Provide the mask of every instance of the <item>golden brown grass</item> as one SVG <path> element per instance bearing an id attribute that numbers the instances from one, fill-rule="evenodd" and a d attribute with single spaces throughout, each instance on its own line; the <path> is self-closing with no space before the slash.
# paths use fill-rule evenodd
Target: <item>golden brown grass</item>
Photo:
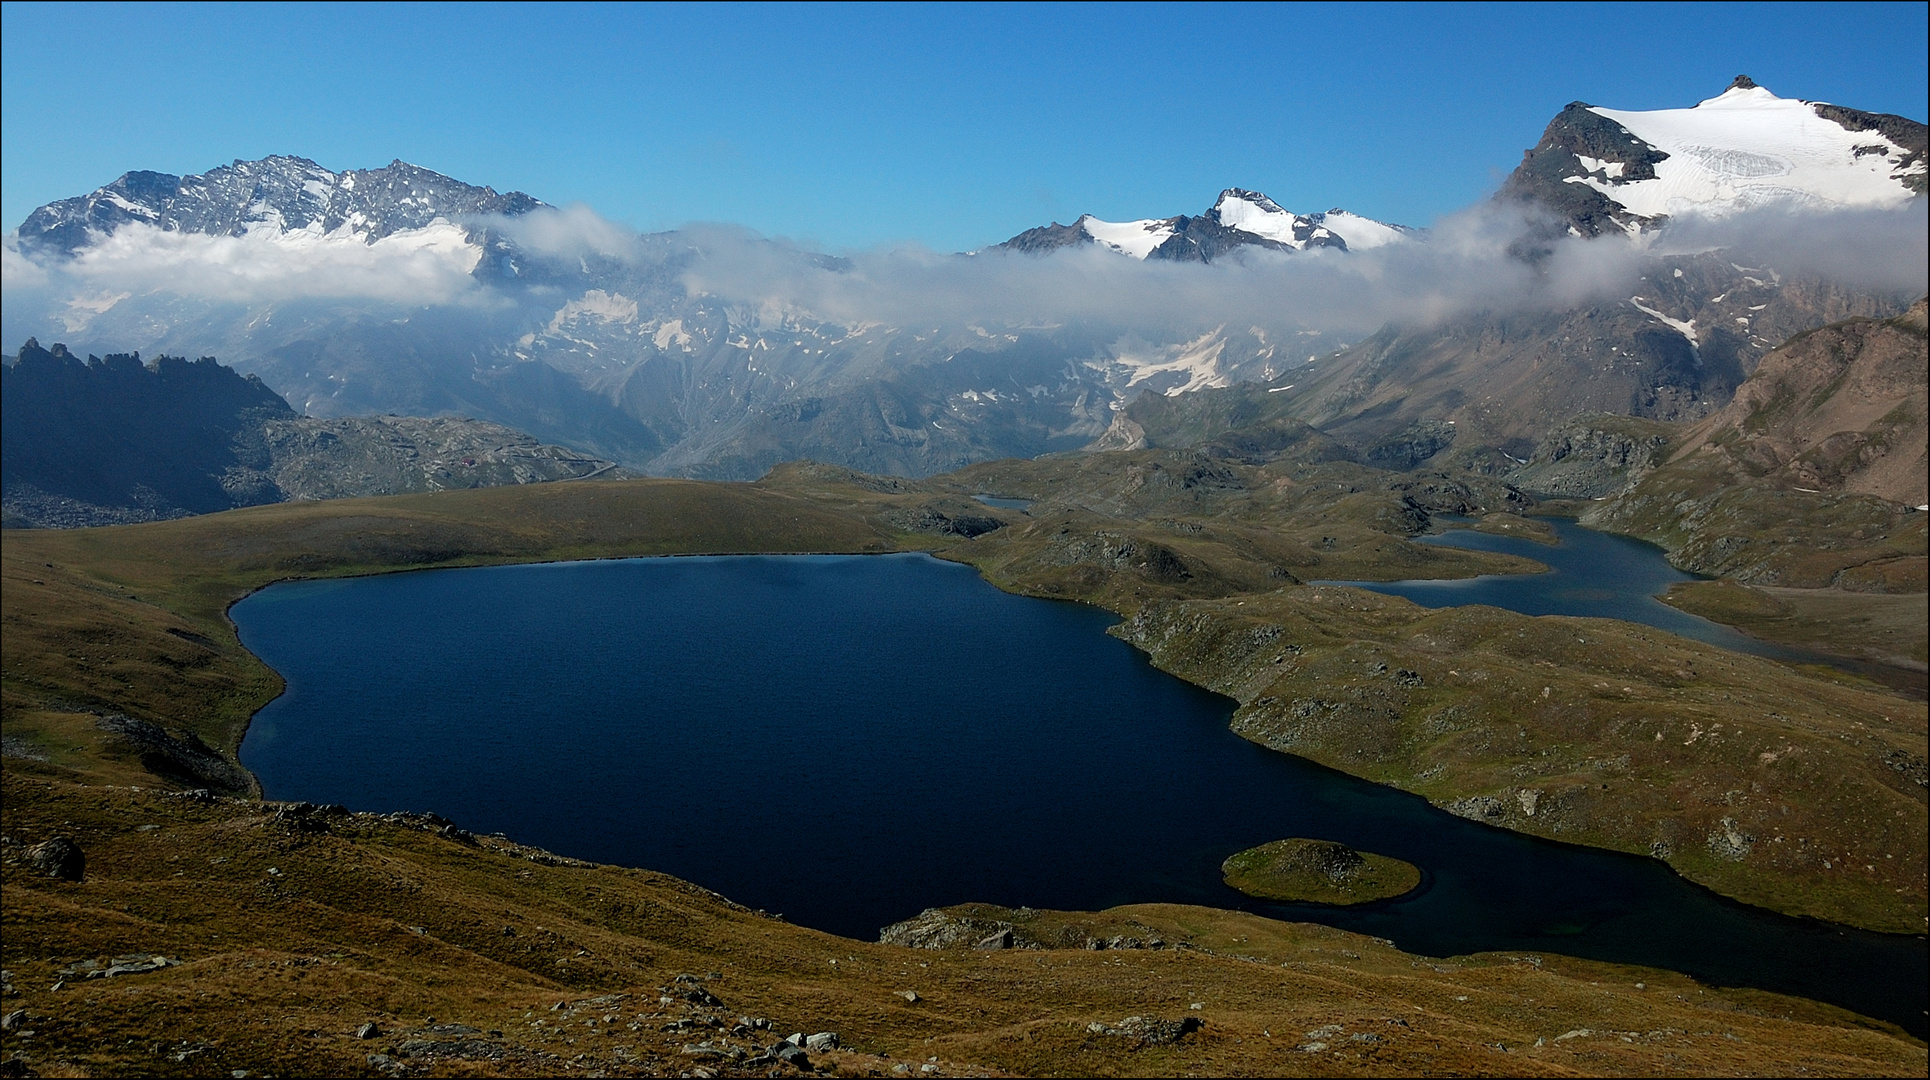
<path id="1" fill-rule="evenodd" d="M 326 831 L 298 828 L 273 805 L 76 784 L 8 769 L 4 789 L 6 966 L 26 1021 L 3 1044 L 40 1068 L 77 1075 L 225 1075 L 238 1068 L 281 1075 L 374 1075 L 368 1055 L 385 1053 L 440 1075 L 671 1074 L 702 1061 L 682 1048 L 703 1041 L 758 1047 L 791 1032 L 838 1031 L 850 1052 L 822 1057 L 842 1074 L 888 1075 L 891 1064 L 937 1060 L 943 1072 L 1113 1075 L 1543 1074 L 1660 1075 L 1715 1072 L 1922 1075 L 1923 1045 L 1830 1007 L 1772 995 L 1714 990 L 1664 972 L 1521 954 L 1428 960 L 1348 932 L 1199 908 L 1152 904 L 1095 914 L 1034 914 L 1106 933 L 1128 928 L 1188 947 L 1155 950 L 925 951 L 845 940 L 760 916 L 688 884 L 645 871 L 579 864 L 488 838 L 473 846 L 406 824 L 355 815 L 326 815 Z M 16 861 L 21 846 L 59 832 L 87 850 L 89 873 L 79 884 L 32 876 Z M 131 952 L 163 954 L 184 963 L 149 974 L 86 981 L 57 974 L 74 961 Z M 1203 1029 L 1165 1046 L 1089 1030 L 1133 1016 L 1202 1019 Z M 433 1058 L 431 1023 L 475 1027 L 465 1058 Z M 694 973 L 720 1006 L 662 1001 L 679 973 Z M 770 1030 L 729 1036 L 739 1016 L 769 1018 Z M 365 1021 L 381 1027 L 379 1039 L 353 1037 Z"/>

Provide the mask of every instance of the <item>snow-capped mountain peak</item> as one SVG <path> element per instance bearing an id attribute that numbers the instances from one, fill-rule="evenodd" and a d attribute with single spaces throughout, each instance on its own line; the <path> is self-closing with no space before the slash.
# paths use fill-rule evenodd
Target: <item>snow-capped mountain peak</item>
<path id="1" fill-rule="evenodd" d="M 1285 209 L 1262 193 L 1241 188 L 1227 188 L 1203 215 L 1111 222 L 1084 214 L 1070 226 L 1055 224 L 1026 231 L 998 246 L 1006 249 L 1037 253 L 1090 243 L 1136 259 L 1209 262 L 1241 247 L 1291 251 L 1322 247 L 1342 250 L 1371 248 L 1412 238 L 1416 230 L 1386 224 L 1338 209 L 1304 216 Z"/>
<path id="2" fill-rule="evenodd" d="M 1572 181 L 1596 187 L 1633 213 L 1647 217 L 1714 214 L 1775 202 L 1851 207 L 1889 207 L 1911 199 L 1908 177 L 1924 175 L 1922 154 L 1894 143 L 1878 129 L 1855 130 L 1822 113 L 1816 103 L 1778 97 L 1766 88 L 1740 80 L 1723 93 L 1687 109 L 1640 112 L 1597 108 L 1590 110 L 1618 124 L 1667 157 L 1655 164 L 1653 179 L 1637 180 L 1589 175 Z"/>
<path id="3" fill-rule="evenodd" d="M 1341 208 L 1334 208 L 1322 213 L 1308 215 L 1308 219 L 1343 238 L 1349 250 L 1360 251 L 1416 239 L 1422 234 L 1420 230 L 1411 227 L 1383 222 L 1356 214 Z"/>
<path id="4" fill-rule="evenodd" d="M 1559 212 L 1578 235 L 1592 235 L 1615 229 L 1635 234 L 1683 216 L 1716 217 L 1755 207 L 1778 205 L 1806 209 L 1895 207 L 1926 191 L 1925 125 L 1903 117 L 1869 113 L 1825 103 L 1781 98 L 1743 75 L 1722 93 L 1685 109 L 1619 110 L 1574 103 L 1558 115 L 1509 181 L 1509 190 Z"/>
<path id="5" fill-rule="evenodd" d="M 1304 218 L 1284 209 L 1264 194 L 1239 188 L 1230 188 L 1223 191 L 1207 215 L 1220 224 L 1298 250 L 1310 246 L 1346 246 L 1344 239 L 1338 244 L 1333 243 L 1334 234 L 1311 218 Z"/>

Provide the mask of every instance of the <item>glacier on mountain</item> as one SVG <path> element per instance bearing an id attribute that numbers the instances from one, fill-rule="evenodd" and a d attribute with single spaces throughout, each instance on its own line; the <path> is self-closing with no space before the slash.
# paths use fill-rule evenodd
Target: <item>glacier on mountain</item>
<path id="1" fill-rule="evenodd" d="M 1719 214 L 1768 205 L 1813 203 L 1831 207 L 1897 207 L 1914 197 L 1904 178 L 1925 170 L 1920 154 L 1913 165 L 1904 163 L 1911 153 L 1875 130 L 1853 131 L 1819 114 L 1812 102 L 1780 98 L 1761 86 L 1736 86 L 1689 109 L 1629 111 L 1593 107 L 1591 111 L 1617 123 L 1667 157 L 1653 165 L 1654 179 L 1619 180 L 1620 169 L 1590 168 L 1605 175 L 1570 178 L 1599 190 L 1633 213 L 1648 217 Z"/>

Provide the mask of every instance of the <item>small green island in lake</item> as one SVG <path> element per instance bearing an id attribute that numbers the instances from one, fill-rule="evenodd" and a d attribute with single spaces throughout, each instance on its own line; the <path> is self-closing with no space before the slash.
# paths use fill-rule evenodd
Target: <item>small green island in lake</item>
<path id="1" fill-rule="evenodd" d="M 1229 886 L 1256 898 L 1280 901 L 1351 905 L 1402 895 L 1416 888 L 1422 877 L 1417 866 L 1383 855 L 1360 852 L 1333 841 L 1293 838 L 1267 843 L 1232 855 L 1222 865 L 1223 878 Z"/>

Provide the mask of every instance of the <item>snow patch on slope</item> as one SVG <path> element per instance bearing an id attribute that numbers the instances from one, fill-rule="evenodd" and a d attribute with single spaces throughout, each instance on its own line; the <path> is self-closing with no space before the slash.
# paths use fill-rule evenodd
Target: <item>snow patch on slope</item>
<path id="1" fill-rule="evenodd" d="M 1150 219 L 1120 223 L 1106 222 L 1089 215 L 1083 215 L 1076 223 L 1094 240 L 1118 252 L 1143 260 L 1156 248 L 1174 235 L 1174 225 L 1171 219 Z"/>
<path id="2" fill-rule="evenodd" d="M 548 326 L 548 333 L 558 334 L 564 325 L 578 318 L 587 317 L 599 319 L 606 325 L 616 323 L 628 324 L 637 322 L 638 302 L 619 293 L 610 293 L 600 289 L 590 289 L 580 298 L 569 301 L 555 313 Z"/>
<path id="3" fill-rule="evenodd" d="M 665 322 L 654 331 L 652 341 L 659 350 L 668 350 L 673 344 L 688 352 L 693 336 L 685 331 L 682 319 L 673 319 Z"/>
<path id="4" fill-rule="evenodd" d="M 1164 347 L 1148 347 L 1138 343 L 1121 342 L 1114 346 L 1114 358 L 1130 372 L 1126 385 L 1127 390 L 1151 381 L 1159 383 L 1161 394 L 1172 396 L 1200 389 L 1226 386 L 1231 382 L 1220 362 L 1226 343 L 1222 333 L 1224 327 L 1217 328 L 1192 340 Z"/>
<path id="5" fill-rule="evenodd" d="M 1630 303 L 1637 309 L 1677 331 L 1685 337 L 1693 348 L 1698 345 L 1695 323 L 1693 319 L 1685 321 L 1674 319 L 1653 308 L 1649 307 L 1642 303 L 1643 296 L 1631 297 Z"/>
<path id="6" fill-rule="evenodd" d="M 1311 215 L 1310 219 L 1315 220 L 1341 238 L 1350 250 L 1360 251 L 1408 241 L 1413 238 L 1412 230 L 1396 225 L 1391 225 L 1337 208 L 1321 214 Z"/>

